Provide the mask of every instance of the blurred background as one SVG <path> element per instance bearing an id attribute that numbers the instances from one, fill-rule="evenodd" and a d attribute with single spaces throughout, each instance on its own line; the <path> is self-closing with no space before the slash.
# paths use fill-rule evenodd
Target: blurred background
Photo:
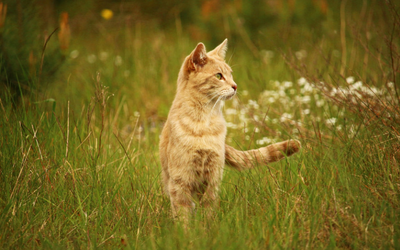
<path id="1" fill-rule="evenodd" d="M 38 101 L 50 99 L 57 103 L 57 109 L 63 109 L 69 99 L 73 108 L 78 110 L 89 101 L 94 92 L 96 79 L 114 96 L 109 103 L 111 109 L 120 109 L 126 119 L 138 114 L 147 119 L 165 121 L 175 92 L 177 74 L 184 58 L 191 52 L 198 42 L 203 42 L 209 50 L 221 43 L 225 38 L 229 39 L 228 61 L 233 66 L 235 79 L 239 86 L 239 94 L 246 90 L 245 95 L 239 95 L 242 101 L 257 99 L 260 92 L 272 88 L 271 81 L 296 81 L 301 77 L 306 77 L 310 80 L 339 84 L 348 76 L 358 75 L 358 79 L 368 84 L 372 82 L 381 85 L 389 81 L 395 82 L 390 55 L 391 48 L 398 43 L 395 5 L 390 1 L 386 2 L 370 0 L 335 1 L 317 0 L 238 0 L 166 1 L 112 0 L 106 1 L 84 0 L 8 0 L 0 3 L 0 87 L 11 96 L 10 103 L 19 107 L 22 98 L 27 98 L 24 103 L 32 101 L 28 96 Z"/>

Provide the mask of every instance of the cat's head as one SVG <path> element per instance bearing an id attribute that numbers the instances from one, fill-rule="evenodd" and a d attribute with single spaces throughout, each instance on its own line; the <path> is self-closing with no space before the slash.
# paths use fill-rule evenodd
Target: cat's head
<path id="1" fill-rule="evenodd" d="M 232 70 L 226 62 L 225 64 L 225 57 L 227 49 L 227 38 L 222 43 L 213 50 L 207 53 L 203 43 L 199 43 L 190 55 L 185 60 L 180 72 L 178 83 L 186 86 L 177 86 L 181 88 L 189 88 L 197 93 L 210 99 L 223 99 L 223 100 L 232 98 L 236 94 L 237 86 L 232 77 Z"/>

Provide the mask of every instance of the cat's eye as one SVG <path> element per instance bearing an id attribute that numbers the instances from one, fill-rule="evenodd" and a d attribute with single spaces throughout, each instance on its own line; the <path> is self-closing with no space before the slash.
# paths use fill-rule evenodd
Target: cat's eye
<path id="1" fill-rule="evenodd" d="M 218 73 L 215 75 L 218 80 L 221 80 L 223 77 L 221 73 Z"/>

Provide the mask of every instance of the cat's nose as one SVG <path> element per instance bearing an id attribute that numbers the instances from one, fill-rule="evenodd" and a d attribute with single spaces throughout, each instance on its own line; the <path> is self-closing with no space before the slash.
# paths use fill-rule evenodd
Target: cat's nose
<path id="1" fill-rule="evenodd" d="M 233 87 L 232 88 L 236 91 L 237 89 L 237 85 L 235 84 L 231 86 Z"/>

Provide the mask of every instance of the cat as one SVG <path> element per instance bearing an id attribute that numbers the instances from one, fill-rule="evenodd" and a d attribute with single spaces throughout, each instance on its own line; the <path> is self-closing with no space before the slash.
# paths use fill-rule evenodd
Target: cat
<path id="1" fill-rule="evenodd" d="M 184 60 L 179 73 L 177 83 L 177 92 L 161 134 L 159 148 L 162 171 L 162 180 L 165 192 L 170 198 L 173 216 L 182 220 L 187 223 L 195 207 L 196 202 L 204 207 L 212 208 L 218 198 L 218 190 L 221 183 L 225 162 L 229 166 L 239 170 L 251 169 L 256 165 L 274 162 L 298 152 L 301 146 L 300 142 L 296 140 L 289 140 L 253 150 L 245 151 L 239 151 L 230 146 L 225 144 L 227 130 L 223 115 L 221 102 L 232 98 L 237 93 L 237 86 L 232 77 L 232 68 L 224 61 L 227 49 L 227 38 L 213 50 L 207 53 L 203 43 L 199 43 L 189 56 Z"/>

